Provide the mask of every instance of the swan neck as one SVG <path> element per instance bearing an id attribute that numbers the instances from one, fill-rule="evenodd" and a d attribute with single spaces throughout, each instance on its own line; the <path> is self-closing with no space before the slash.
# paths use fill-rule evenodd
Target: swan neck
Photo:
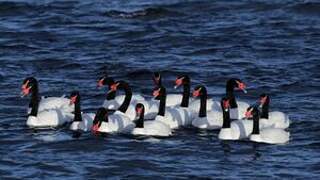
<path id="1" fill-rule="evenodd" d="M 190 81 L 188 80 L 184 85 L 183 95 L 181 105 L 181 107 L 188 107 L 189 105 L 190 89 Z"/>
<path id="2" fill-rule="evenodd" d="M 74 117 L 74 121 L 78 121 L 78 122 L 82 121 L 81 109 L 80 105 L 80 101 L 77 101 L 75 104 Z"/>
<path id="3" fill-rule="evenodd" d="M 223 110 L 223 123 L 222 128 L 230 128 L 231 127 L 230 112 L 229 114 L 230 110 L 229 108 L 228 111 L 227 111 L 223 109 L 222 112 Z"/>
<path id="4" fill-rule="evenodd" d="M 126 112 L 130 104 L 132 97 L 132 91 L 130 87 L 128 86 L 130 85 L 125 84 L 127 85 L 124 85 L 125 96 L 124 101 L 121 106 L 120 106 L 118 110 L 124 113 Z"/>
<path id="5" fill-rule="evenodd" d="M 269 104 L 267 103 L 263 105 L 261 111 L 261 118 L 263 118 L 268 119 L 269 111 Z"/>
<path id="6" fill-rule="evenodd" d="M 260 115 L 257 114 L 253 115 L 253 127 L 252 134 L 260 134 L 259 129 L 259 116 Z"/>
<path id="7" fill-rule="evenodd" d="M 231 92 L 227 92 L 227 95 L 226 93 L 228 100 L 229 98 L 230 108 L 237 108 L 238 107 L 235 96 L 234 97 L 233 91 Z"/>
<path id="8" fill-rule="evenodd" d="M 34 85 L 34 87 L 32 89 L 31 101 L 29 105 L 29 106 L 31 109 L 31 111 L 29 115 L 32 116 L 37 116 L 38 112 L 39 102 L 40 101 L 39 98 L 38 89 L 37 85 Z"/>
<path id="9" fill-rule="evenodd" d="M 134 122 L 136 126 L 136 128 L 144 128 L 144 110 L 140 115 L 138 119 Z"/>
<path id="10" fill-rule="evenodd" d="M 165 116 L 165 112 L 166 100 L 166 92 L 163 92 L 160 98 L 159 108 L 158 115 L 161 116 Z"/>
<path id="11" fill-rule="evenodd" d="M 200 98 L 200 104 L 199 115 L 200 119 L 202 117 L 206 117 L 207 115 L 207 92 L 205 91 L 203 91 Z"/>

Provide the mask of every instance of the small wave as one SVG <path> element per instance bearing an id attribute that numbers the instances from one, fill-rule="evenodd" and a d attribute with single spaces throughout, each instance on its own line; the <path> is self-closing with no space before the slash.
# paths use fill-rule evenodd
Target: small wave
<path id="1" fill-rule="evenodd" d="M 169 15 L 174 13 L 164 8 L 146 8 L 148 9 L 134 11 L 132 12 L 128 12 L 115 10 L 111 10 L 105 13 L 106 16 L 112 17 L 129 19 L 131 18 L 148 17 L 156 17 Z"/>

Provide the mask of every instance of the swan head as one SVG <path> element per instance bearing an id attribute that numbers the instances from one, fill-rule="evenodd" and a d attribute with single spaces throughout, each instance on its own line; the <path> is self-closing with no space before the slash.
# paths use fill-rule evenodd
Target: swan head
<path id="1" fill-rule="evenodd" d="M 223 111 L 224 112 L 228 112 L 230 108 L 230 99 L 226 97 L 223 97 L 220 102 L 221 103 L 221 107 Z"/>
<path id="2" fill-rule="evenodd" d="M 75 104 L 80 102 L 80 97 L 81 99 L 80 94 L 80 92 L 78 91 L 73 91 L 72 93 L 71 91 L 70 100 L 70 104 L 69 102 L 70 105 Z"/>
<path id="3" fill-rule="evenodd" d="M 223 97 L 220 102 L 221 108 L 222 108 L 223 122 L 222 127 L 223 129 L 228 128 L 229 130 L 231 126 L 230 113 L 230 107 L 231 109 L 230 103 L 230 99 L 227 97 Z"/>
<path id="4" fill-rule="evenodd" d="M 142 103 L 138 103 L 135 108 L 137 117 L 137 120 L 135 122 L 137 128 L 143 128 L 144 126 L 144 122 L 143 124 L 144 118 L 144 113 L 145 109 L 143 104 Z"/>
<path id="5" fill-rule="evenodd" d="M 199 85 L 195 87 L 193 93 L 192 92 L 193 97 L 199 97 L 206 94 L 207 92 L 206 87 L 202 85 Z"/>
<path id="6" fill-rule="evenodd" d="M 259 101 L 260 107 L 262 107 L 266 105 L 269 105 L 270 99 L 268 95 L 264 93 L 260 95 Z"/>
<path id="7" fill-rule="evenodd" d="M 247 93 L 246 86 L 246 84 L 241 80 L 237 78 L 232 78 L 228 80 L 226 86 L 227 93 L 228 91 L 232 91 L 231 92 L 235 89 L 243 91 L 245 93 Z"/>
<path id="8" fill-rule="evenodd" d="M 161 75 L 159 72 L 154 72 L 153 75 L 153 80 L 155 84 L 155 85 L 160 86 L 162 83 L 161 78 L 162 80 Z"/>
<path id="9" fill-rule="evenodd" d="M 23 81 L 21 88 L 21 97 L 23 97 L 29 95 L 31 92 L 39 90 L 36 88 L 38 88 L 38 84 L 37 80 L 33 77 L 27 77 L 29 78 L 25 78 Z"/>
<path id="10" fill-rule="evenodd" d="M 113 83 L 110 87 L 110 89 L 107 94 L 112 93 L 117 91 L 121 84 L 119 83 L 121 82 L 115 82 L 117 83 Z"/>
<path id="11" fill-rule="evenodd" d="M 145 108 L 143 104 L 142 103 L 138 103 L 135 108 L 137 116 L 139 116 L 139 117 L 144 114 Z"/>
<path id="12" fill-rule="evenodd" d="M 115 92 L 119 89 L 130 89 L 130 87 L 128 83 L 124 81 L 119 81 L 112 83 L 110 86 L 110 91 L 109 89 L 108 94 L 112 92 Z"/>
<path id="13" fill-rule="evenodd" d="M 175 81 L 175 86 L 174 87 L 175 89 L 179 87 L 188 83 L 190 83 L 190 79 L 188 75 L 181 75 L 183 76 L 178 76 Z"/>
<path id="14" fill-rule="evenodd" d="M 109 122 L 108 121 L 108 114 L 106 109 L 101 107 L 101 108 L 98 109 L 94 118 L 92 127 L 92 131 L 95 133 L 97 132 L 101 125 L 103 121 Z"/>
<path id="15" fill-rule="evenodd" d="M 161 86 L 158 87 L 157 87 L 153 90 L 153 94 L 152 94 L 154 98 L 154 99 L 159 100 L 160 98 L 161 97 L 166 95 L 166 91 L 165 87 Z"/>
<path id="16" fill-rule="evenodd" d="M 97 88 L 100 88 L 106 85 L 110 86 L 114 83 L 114 79 L 110 77 L 109 77 L 106 75 L 105 75 L 101 77 L 97 80 Z"/>
<path id="17" fill-rule="evenodd" d="M 259 110 L 257 106 L 250 106 L 245 113 L 245 118 L 249 119 L 255 117 L 259 117 Z"/>

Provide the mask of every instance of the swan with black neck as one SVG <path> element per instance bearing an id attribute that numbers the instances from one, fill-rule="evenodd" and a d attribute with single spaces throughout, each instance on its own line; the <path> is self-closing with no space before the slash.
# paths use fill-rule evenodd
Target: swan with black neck
<path id="1" fill-rule="evenodd" d="M 200 85 L 196 87 L 195 88 L 193 92 L 193 97 L 200 97 L 200 106 L 198 110 L 198 116 L 194 117 L 192 124 L 193 126 L 202 129 L 220 129 L 222 126 L 223 120 L 221 111 L 214 110 L 208 111 L 207 108 L 207 91 L 205 86 L 201 85 Z"/>
<path id="2" fill-rule="evenodd" d="M 137 118 L 134 122 L 135 123 L 135 127 L 131 132 L 131 134 L 136 135 L 150 136 L 163 137 L 167 137 L 171 135 L 171 130 L 169 126 L 160 121 L 153 120 L 145 121 L 144 118 L 144 105 L 140 103 L 139 102 L 136 106 Z"/>
<path id="3" fill-rule="evenodd" d="M 259 127 L 260 113 L 257 107 L 251 107 L 246 113 L 246 117 L 248 118 L 252 117 L 253 123 L 253 127 L 252 132 L 250 136 L 250 141 L 259 142 L 259 143 L 276 144 L 283 144 L 288 142 L 289 141 L 290 133 L 284 130 L 285 129 L 271 127 L 269 128 L 260 129 Z"/>
<path id="4" fill-rule="evenodd" d="M 81 110 L 81 105 L 80 100 L 81 102 L 81 97 L 79 91 L 73 91 L 70 96 L 70 104 L 74 104 L 75 109 L 74 110 L 74 118 L 70 126 L 70 130 L 77 131 L 88 131 L 91 129 L 95 115 L 94 113 L 82 113 Z"/>
<path id="5" fill-rule="evenodd" d="M 124 100 L 125 96 L 126 95 L 116 95 L 116 91 L 112 91 L 112 92 L 107 93 L 106 98 L 103 103 L 102 106 L 103 107 L 110 110 L 114 110 L 118 109 Z M 108 86 L 108 87 L 110 91 L 111 87 L 115 82 L 113 78 L 106 75 L 104 75 L 98 79 L 97 86 L 99 88 L 100 88 L 106 85 Z M 146 99 L 142 96 L 138 94 L 133 94 L 132 97 L 132 102 L 137 101 L 142 101 Z"/>
<path id="6" fill-rule="evenodd" d="M 245 83 L 243 82 L 239 79 L 235 78 L 232 78 L 228 80 L 226 84 L 226 98 L 227 96 L 230 102 L 230 118 L 233 119 L 240 119 L 244 118 L 244 115 L 246 111 L 249 106 L 249 104 L 245 102 L 239 101 L 237 101 L 234 94 L 234 90 L 237 89 L 241 90 L 245 93 L 247 93 Z"/>
<path id="7" fill-rule="evenodd" d="M 39 92 L 39 87 L 37 79 L 33 77 L 29 77 L 24 79 L 23 84 L 21 88 L 21 97 L 24 97 L 32 93 L 32 97 L 33 97 L 37 98 L 38 104 L 38 111 L 40 112 L 45 110 L 56 109 L 60 109 L 61 111 L 68 112 L 73 112 L 74 107 L 73 105 L 69 106 L 69 99 L 64 97 L 65 96 L 59 97 L 41 97 L 40 99 Z M 31 111 L 32 105 L 32 102 L 30 102 L 28 110 L 28 115 Z"/>
<path id="8" fill-rule="evenodd" d="M 186 126 L 191 124 L 191 121 L 189 117 L 189 113 L 187 109 L 182 107 L 166 107 L 166 89 L 162 86 L 161 86 L 154 89 L 153 94 L 154 98 L 159 100 L 159 107 L 157 116 L 155 118 L 156 121 L 160 121 L 168 125 L 171 129 L 175 129 L 179 127 L 180 126 Z"/>
<path id="9" fill-rule="evenodd" d="M 290 120 L 288 115 L 284 113 L 279 111 L 275 111 L 269 112 L 270 96 L 264 93 L 260 95 L 259 103 L 261 108 L 260 119 L 260 123 L 263 125 L 272 126 L 276 128 L 280 128 L 284 129 L 289 127 L 290 123 Z"/>
<path id="10" fill-rule="evenodd" d="M 74 116 L 71 112 L 67 112 L 65 109 L 61 108 L 55 108 L 47 109 L 44 107 L 40 108 L 41 102 L 38 95 L 38 83 L 36 79 L 32 77 L 28 78 L 26 78 L 23 82 L 22 88 L 21 88 L 23 96 L 25 96 L 31 94 L 31 101 L 29 105 L 30 109 L 30 113 L 28 114 L 28 118 L 26 123 L 28 127 L 37 128 L 44 128 L 57 127 L 65 124 L 72 121 L 72 120 Z M 69 101 L 67 98 L 68 102 L 68 106 L 69 105 Z"/>

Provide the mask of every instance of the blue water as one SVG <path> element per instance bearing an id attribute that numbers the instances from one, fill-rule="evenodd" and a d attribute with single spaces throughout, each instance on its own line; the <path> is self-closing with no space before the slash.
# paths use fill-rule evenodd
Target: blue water
<path id="1" fill-rule="evenodd" d="M 131 178 L 161 179 L 166 178 L 218 178 L 235 179 L 304 178 L 317 179 L 320 174 L 320 136 L 319 132 L 320 98 L 319 90 L 320 86 L 320 1 L 271 0 L 251 1 L 244 0 L 230 1 L 190 1 L 174 0 L 152 1 L 97 1 L 17 0 L 15 1 L 0 1 L 0 173 L 1 179 L 29 178 L 46 179 Z M 249 87 L 248 94 L 238 93 L 239 99 L 249 102 L 254 102 L 261 92 L 265 92 L 271 95 L 272 110 L 279 110 L 289 114 L 292 122 L 289 129 L 292 136 L 288 145 L 266 145 L 247 142 L 222 142 L 218 140 L 216 131 L 199 131 L 195 129 L 179 129 L 170 139 L 147 139 L 141 140 L 119 135 L 100 137 L 85 132 L 79 139 L 74 139 L 66 127 L 58 130 L 36 131 L 27 128 L 25 115 L 29 99 L 21 99 L 19 95 L 22 81 L 27 75 L 39 78 L 41 95 L 50 96 L 68 95 L 72 90 L 79 90 L 82 95 L 82 107 L 85 112 L 94 112 L 103 102 L 106 90 L 96 90 L 96 79 L 105 72 L 119 80 L 127 80 L 136 92 L 150 97 L 152 88 L 151 72 L 156 70 L 162 72 L 165 83 L 170 93 L 180 92 L 172 88 L 174 79 L 181 74 L 189 74 L 192 79 L 192 85 L 205 84 L 208 88 L 209 95 L 217 100 L 223 95 L 225 82 L 229 77 L 240 77 Z"/>

